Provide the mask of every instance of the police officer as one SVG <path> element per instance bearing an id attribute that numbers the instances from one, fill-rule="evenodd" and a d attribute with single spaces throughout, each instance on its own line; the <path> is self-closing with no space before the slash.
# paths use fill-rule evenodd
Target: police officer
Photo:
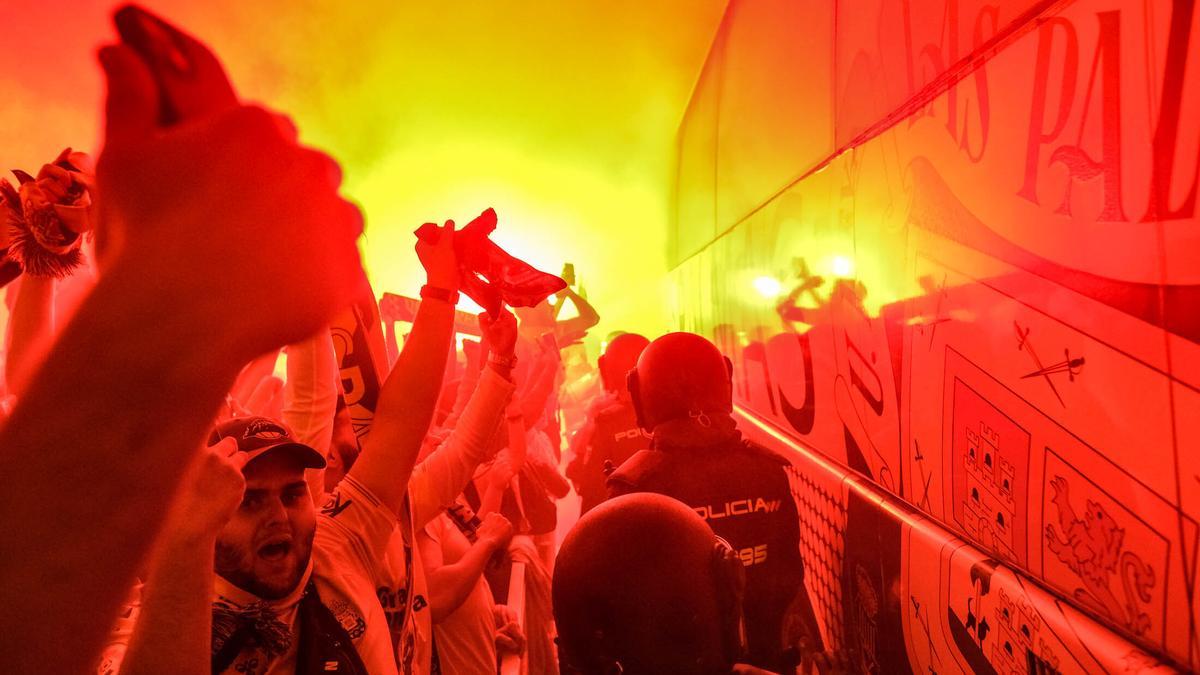
<path id="1" fill-rule="evenodd" d="M 606 498 L 605 482 L 609 473 L 639 451 L 649 448 L 649 437 L 639 426 L 626 383 L 626 374 L 636 366 L 638 358 L 649 342 L 644 336 L 631 333 L 624 333 L 612 339 L 598 361 L 599 370 L 605 393 L 589 411 L 587 421 L 574 440 L 575 456 L 566 471 L 582 500 L 581 516 Z"/>
<path id="2" fill-rule="evenodd" d="M 728 675 L 732 673 L 765 673 L 756 669 L 735 665 L 745 645 L 741 609 L 744 574 L 739 557 L 685 504 L 661 495 L 639 494 L 619 497 L 605 502 L 584 516 L 564 539 L 555 568 L 552 585 L 553 606 L 558 636 L 560 669 L 564 675 L 643 675 L 669 673 L 676 675 Z"/>
<path id="3" fill-rule="evenodd" d="M 651 448 L 635 455 L 608 478 L 609 496 L 636 492 L 655 492 L 679 499 L 704 518 L 715 533 L 730 544 L 746 569 L 745 621 L 748 640 L 747 663 L 772 670 L 788 670 L 798 661 L 797 655 L 784 652 L 783 620 L 795 600 L 795 612 L 809 645 L 819 644 L 815 618 L 803 584 L 803 565 L 799 551 L 799 522 L 785 470 L 788 461 L 741 438 L 732 416 L 731 365 L 711 342 L 697 335 L 679 332 L 660 337 L 645 349 L 627 380 L 639 425 L 652 435 Z"/>

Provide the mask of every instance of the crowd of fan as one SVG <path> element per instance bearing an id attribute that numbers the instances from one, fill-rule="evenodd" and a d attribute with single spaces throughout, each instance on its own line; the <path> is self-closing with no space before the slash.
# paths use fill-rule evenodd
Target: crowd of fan
<path id="1" fill-rule="evenodd" d="M 796 517 L 781 459 L 742 441 L 733 423 L 729 364 L 711 343 L 693 334 L 673 333 L 652 342 L 635 334 L 613 335 L 594 370 L 576 343 L 599 319 L 587 301 L 569 288 L 535 305 L 480 314 L 478 341 L 455 342 L 455 309 L 465 270 L 452 221 L 414 244 L 428 279 L 408 333 L 371 383 L 345 377 L 340 357 L 363 345 L 337 345 L 329 324 L 364 297 L 365 279 L 356 246 L 363 224 L 357 208 L 339 196 L 340 172 L 331 158 L 301 145 L 285 117 L 237 102 L 217 60 L 202 44 L 141 9 L 125 8 L 116 17 L 123 40 L 98 52 L 107 83 L 105 147 L 90 187 L 97 197 L 90 265 L 62 280 L 26 273 L 9 287 L 10 312 L 4 425 L 0 431 L 0 520 L 8 532 L 0 559 L 0 637 L 9 673 L 193 673 L 720 673 L 807 668 L 821 640 L 803 585 Z M 705 522 L 704 507 L 748 500 L 749 509 Z M 579 524 L 559 523 L 560 499 L 583 501 Z M 556 312 L 569 300 L 578 316 L 561 321 Z M 273 372 L 282 349 L 287 377 Z"/>

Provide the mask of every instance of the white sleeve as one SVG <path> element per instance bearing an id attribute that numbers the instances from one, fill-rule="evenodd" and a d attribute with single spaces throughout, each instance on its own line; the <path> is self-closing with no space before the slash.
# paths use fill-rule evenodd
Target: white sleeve
<path id="1" fill-rule="evenodd" d="M 492 437 L 499 424 L 515 386 L 490 368 L 485 368 L 471 397 L 449 438 L 414 469 L 409 485 L 409 496 L 413 511 L 414 527 L 421 528 L 451 504 L 465 487 L 479 465 L 486 457 Z"/>
<path id="2" fill-rule="evenodd" d="M 318 515 L 318 525 L 315 538 L 316 545 L 331 551 L 338 551 L 342 561 L 359 567 L 372 578 L 376 578 L 384 562 L 387 547 L 398 522 L 395 513 L 381 503 L 372 492 L 348 474 L 328 496 Z"/>
<path id="3" fill-rule="evenodd" d="M 329 330 L 323 329 L 310 339 L 287 348 L 287 379 L 284 391 L 283 421 L 292 431 L 298 441 L 312 447 L 323 455 L 327 455 L 331 443 L 338 392 L 337 384 L 338 370 L 332 338 Z"/>

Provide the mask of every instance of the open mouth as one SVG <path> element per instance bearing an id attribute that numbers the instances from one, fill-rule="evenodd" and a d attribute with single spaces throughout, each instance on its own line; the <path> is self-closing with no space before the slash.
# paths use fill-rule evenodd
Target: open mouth
<path id="1" fill-rule="evenodd" d="M 277 562 L 285 559 L 290 552 L 292 546 L 290 538 L 281 538 L 272 539 L 258 549 L 258 556 L 270 562 Z"/>

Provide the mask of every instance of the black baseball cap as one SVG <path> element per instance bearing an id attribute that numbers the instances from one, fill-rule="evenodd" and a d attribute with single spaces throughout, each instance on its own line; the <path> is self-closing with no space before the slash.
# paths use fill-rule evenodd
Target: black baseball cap
<path id="1" fill-rule="evenodd" d="M 288 452 L 306 468 L 325 468 L 326 464 L 325 458 L 313 448 L 295 440 L 291 432 L 283 423 L 265 417 L 252 416 L 234 418 L 218 423 L 209 436 L 209 446 L 215 445 L 225 438 L 233 438 L 237 443 L 238 451 L 249 455 L 246 464 L 269 452 Z"/>

